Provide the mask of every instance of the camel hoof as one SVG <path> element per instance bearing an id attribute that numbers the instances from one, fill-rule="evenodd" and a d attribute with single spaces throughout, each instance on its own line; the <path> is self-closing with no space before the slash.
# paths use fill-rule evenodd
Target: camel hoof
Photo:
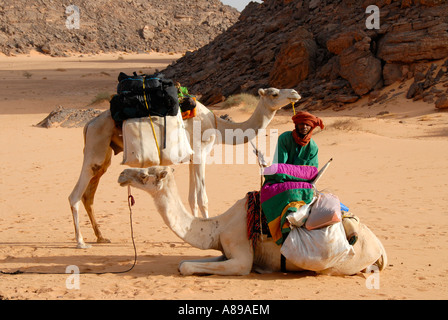
<path id="1" fill-rule="evenodd" d="M 80 243 L 77 245 L 77 249 L 87 249 L 92 247 L 93 246 L 84 243 Z"/>
<path id="2" fill-rule="evenodd" d="M 108 239 L 104 238 L 98 238 L 97 241 L 97 243 L 110 243 L 112 242 Z"/>

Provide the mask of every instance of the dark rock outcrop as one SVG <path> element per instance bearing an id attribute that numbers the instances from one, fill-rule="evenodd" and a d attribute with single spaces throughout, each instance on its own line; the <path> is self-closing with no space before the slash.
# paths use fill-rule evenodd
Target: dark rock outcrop
<path id="1" fill-rule="evenodd" d="M 64 108 L 62 106 L 58 106 L 57 108 L 50 112 L 50 114 L 36 125 L 36 127 L 49 128 L 63 127 L 66 128 L 82 127 L 89 121 L 103 112 L 103 110 L 94 109 L 92 108 L 86 109 Z"/>
<path id="2" fill-rule="evenodd" d="M 257 88 L 271 86 L 295 88 L 302 94 L 302 103 L 311 106 L 318 104 L 326 106 L 338 106 L 355 101 L 368 93 L 399 81 L 410 79 L 421 74 L 421 64 L 448 57 L 448 2 L 439 0 L 265 0 L 262 4 L 250 3 L 242 13 L 238 22 L 206 46 L 187 54 L 165 70 L 165 74 L 180 81 L 194 92 L 201 94 L 204 103 L 210 103 L 220 100 L 224 97 L 241 92 L 248 92 L 256 94 Z M 371 30 L 366 27 L 366 20 L 370 17 L 365 8 L 370 5 L 375 5 L 379 8 L 380 28 Z"/>

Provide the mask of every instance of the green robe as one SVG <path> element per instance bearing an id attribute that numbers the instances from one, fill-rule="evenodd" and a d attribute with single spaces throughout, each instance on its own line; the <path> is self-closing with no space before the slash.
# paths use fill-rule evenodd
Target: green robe
<path id="1" fill-rule="evenodd" d="M 318 161 L 318 146 L 312 138 L 307 145 L 302 147 L 295 142 L 291 131 L 287 131 L 279 136 L 278 142 L 274 159 L 274 163 L 284 163 L 288 164 L 299 165 L 314 166 L 318 168 L 319 164 Z"/>

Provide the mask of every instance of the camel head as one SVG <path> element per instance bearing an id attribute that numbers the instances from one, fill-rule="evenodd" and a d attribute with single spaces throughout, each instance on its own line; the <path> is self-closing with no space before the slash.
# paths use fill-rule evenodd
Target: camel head
<path id="1" fill-rule="evenodd" d="M 300 101 L 301 97 L 296 90 L 292 89 L 284 89 L 269 88 L 265 89 L 259 89 L 258 92 L 260 97 L 268 108 L 272 111 L 276 111 L 289 104 L 293 102 Z"/>
<path id="2" fill-rule="evenodd" d="M 167 181 L 167 177 L 173 174 L 174 169 L 166 166 L 155 166 L 147 168 L 131 168 L 123 170 L 120 175 L 118 179 L 118 183 L 122 186 L 131 186 L 136 188 L 141 189 L 153 194 L 162 189 L 164 181 Z"/>

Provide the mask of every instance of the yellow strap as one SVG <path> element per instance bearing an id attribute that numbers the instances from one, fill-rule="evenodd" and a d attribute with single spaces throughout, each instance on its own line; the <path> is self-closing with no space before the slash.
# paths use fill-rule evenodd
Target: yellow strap
<path id="1" fill-rule="evenodd" d="M 149 117 L 152 129 L 156 144 L 158 152 L 160 164 L 162 161 L 161 156 L 161 152 L 159 146 L 153 123 L 151 116 L 150 114 Z M 149 107 L 147 102 L 145 90 L 145 76 L 143 79 L 143 93 L 145 104 L 146 107 L 149 112 Z"/>
<path id="2" fill-rule="evenodd" d="M 291 102 L 293 110 L 294 116 L 296 114 L 294 105 L 296 104 L 293 102 Z"/>

